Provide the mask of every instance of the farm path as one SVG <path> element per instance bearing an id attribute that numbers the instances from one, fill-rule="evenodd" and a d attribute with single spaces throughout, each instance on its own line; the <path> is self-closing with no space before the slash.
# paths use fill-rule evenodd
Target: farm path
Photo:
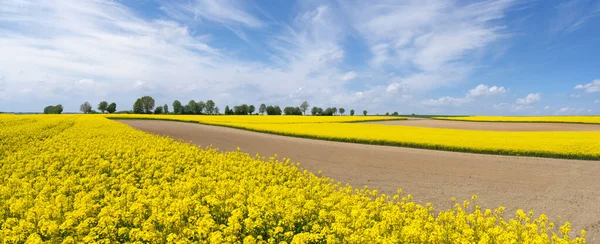
<path id="1" fill-rule="evenodd" d="M 422 203 L 431 202 L 440 209 L 452 208 L 450 198 L 455 197 L 460 201 L 470 198 L 473 193 L 479 196 L 477 204 L 486 208 L 505 207 L 507 216 L 513 216 L 515 211 L 520 208 L 526 211 L 533 210 L 535 214 L 545 213 L 555 222 L 561 222 L 557 217 L 570 221 L 575 231 L 586 229 L 589 243 L 600 243 L 600 162 L 543 158 L 486 155 L 347 143 L 297 138 L 260 133 L 222 127 L 179 122 L 140 120 L 119 120 L 123 123 L 140 130 L 183 140 L 204 147 L 210 145 L 224 151 L 236 150 L 238 146 L 243 151 L 253 155 L 258 154 L 268 157 L 276 154 L 288 158 L 293 162 L 300 162 L 302 168 L 315 172 L 322 170 L 324 176 L 359 188 L 368 185 L 370 189 L 375 189 L 387 194 L 394 194 L 398 188 L 413 195 L 415 202 Z"/>
<path id="2" fill-rule="evenodd" d="M 502 131 L 600 131 L 600 125 L 592 124 L 580 124 L 558 123 L 531 123 L 509 122 L 483 122 L 461 121 L 441 120 L 420 118 L 418 119 L 410 118 L 407 120 L 379 121 L 369 122 L 363 122 L 370 124 L 378 124 L 404 126 L 411 126 L 435 128 L 443 128 L 454 129 L 473 130 Z"/>

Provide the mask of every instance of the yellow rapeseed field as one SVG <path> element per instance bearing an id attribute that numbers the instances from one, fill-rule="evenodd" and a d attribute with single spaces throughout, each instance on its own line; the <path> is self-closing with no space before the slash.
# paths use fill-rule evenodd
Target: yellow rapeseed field
<path id="1" fill-rule="evenodd" d="M 496 122 L 533 122 L 562 123 L 572 123 L 595 124 L 600 124 L 600 116 L 466 116 L 464 117 L 433 117 L 436 119 L 466 121 Z"/>
<path id="2" fill-rule="evenodd" d="M 302 170 L 290 162 L 256 157 L 240 152 L 218 152 L 212 149 L 203 149 L 167 138 L 145 133 L 100 116 L 74 115 L 0 115 L 0 242 L 5 243 L 307 243 L 585 243 L 585 232 L 577 233 L 580 237 L 569 239 L 570 224 L 555 225 L 544 215 L 537 216 L 518 210 L 514 219 L 503 218 L 504 208 L 482 209 L 469 202 L 457 202 L 452 209 L 436 209 L 430 204 L 420 205 L 413 202 L 410 195 L 387 196 L 365 189 L 354 189 Z"/>
<path id="3" fill-rule="evenodd" d="M 158 115 L 129 115 L 125 117 L 117 115 L 111 117 L 128 118 L 163 119 L 189 121 L 239 128 L 256 131 L 292 136 L 349 142 L 385 145 L 390 145 L 441 150 L 495 154 L 583 159 L 600 160 L 600 132 L 516 132 L 465 130 L 374 124 L 352 123 L 337 123 L 333 118 L 349 118 L 361 116 L 338 116 L 330 117 L 297 116 L 287 119 L 283 116 L 231 116 L 202 116 Z M 320 123 L 286 123 L 281 121 L 296 119 L 310 121 L 310 117 L 314 120 L 325 118 L 332 118 L 330 123 L 324 120 Z M 253 117 L 252 123 L 248 123 L 245 119 L 239 117 Z"/>
<path id="4" fill-rule="evenodd" d="M 279 134 L 340 141 L 387 145 L 392 145 L 421 148 L 482 153 L 513 155 L 520 155 L 600 160 L 600 132 L 521 132 L 487 131 L 464 130 L 420 127 L 370 124 L 327 123 L 319 124 L 243 124 L 231 123 L 232 126 L 253 130 Z"/>

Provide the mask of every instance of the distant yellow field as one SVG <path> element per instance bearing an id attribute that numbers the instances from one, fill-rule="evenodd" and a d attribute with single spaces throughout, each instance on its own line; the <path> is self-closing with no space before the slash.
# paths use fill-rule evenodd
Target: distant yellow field
<path id="1" fill-rule="evenodd" d="M 171 116 L 149 115 L 132 115 L 120 116 L 109 116 L 109 118 L 119 118 L 164 119 L 188 121 L 197 121 L 201 123 L 218 125 L 283 135 L 330 140 L 371 144 L 387 145 L 455 151 L 495 154 L 584 159 L 600 160 L 600 132 L 511 132 L 463 130 L 390 125 L 355 123 L 340 123 L 336 120 L 351 118 L 351 116 L 318 117 L 306 116 L 254 116 Z M 366 119 L 379 119 L 387 117 L 367 117 Z"/>
<path id="2" fill-rule="evenodd" d="M 436 119 L 466 121 L 494 122 L 531 122 L 562 123 L 573 123 L 596 124 L 600 124 L 600 116 L 466 116 L 464 117 L 433 117 Z"/>
<path id="3" fill-rule="evenodd" d="M 232 123 L 227 125 L 253 130 L 288 135 L 342 141 L 374 144 L 393 145 L 444 150 L 499 154 L 589 159 L 600 159 L 600 132 L 513 132 L 461 130 L 404 126 L 395 126 L 371 124 L 341 123 L 301 124 L 236 124 Z"/>
<path id="4" fill-rule="evenodd" d="M 133 114 L 117 114 L 113 115 L 103 115 L 109 118 L 117 118 L 154 119 L 158 119 L 182 121 L 195 122 L 199 122 L 205 124 L 239 123 L 248 124 L 285 124 L 308 123 L 324 123 L 341 122 L 339 123 L 352 122 L 377 121 L 384 120 L 404 120 L 407 118 L 400 117 L 378 116 L 243 116 L 237 115 L 239 116 L 191 115 L 155 115 Z"/>

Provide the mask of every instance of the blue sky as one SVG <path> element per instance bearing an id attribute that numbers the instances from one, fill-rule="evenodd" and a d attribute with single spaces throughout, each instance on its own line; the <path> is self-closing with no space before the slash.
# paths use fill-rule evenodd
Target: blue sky
<path id="1" fill-rule="evenodd" d="M 427 114 L 552 115 L 600 114 L 600 1 L 582 0 L 561 1 L 509 0 L 465 1 L 432 0 L 380 1 L 259 1 L 203 0 L 167 1 L 145 0 L 110 1 L 66 1 L 0 0 L 0 111 L 36 112 L 51 104 L 63 104 L 66 111 L 76 112 L 84 100 L 96 104 L 103 100 L 117 103 L 119 110 L 130 109 L 136 97 L 152 95 L 158 104 L 171 104 L 176 99 L 183 101 L 212 99 L 222 108 L 243 103 L 297 106 L 304 100 L 315 106 L 332 106 L 374 113 L 393 112 Z"/>

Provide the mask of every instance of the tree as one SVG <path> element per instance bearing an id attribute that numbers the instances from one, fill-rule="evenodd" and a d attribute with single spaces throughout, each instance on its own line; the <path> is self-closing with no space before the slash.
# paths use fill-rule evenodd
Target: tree
<path id="1" fill-rule="evenodd" d="M 138 98 L 134 104 L 133 107 L 133 113 L 136 114 L 141 114 L 145 112 L 144 109 L 143 103 L 141 98 Z"/>
<path id="2" fill-rule="evenodd" d="M 215 114 L 219 115 L 220 114 L 220 110 L 218 106 L 215 106 L 214 111 Z"/>
<path id="3" fill-rule="evenodd" d="M 332 108 L 333 115 L 336 115 L 337 111 L 337 108 L 335 107 Z"/>
<path id="4" fill-rule="evenodd" d="M 312 107 L 311 112 L 311 113 L 313 116 L 320 115 L 319 110 L 321 108 L 317 107 Z"/>
<path id="5" fill-rule="evenodd" d="M 255 110 L 255 106 L 254 105 L 250 105 L 248 108 L 249 115 L 250 113 L 252 115 L 253 114 Z"/>
<path id="6" fill-rule="evenodd" d="M 62 105 L 58 104 L 60 105 L 52 106 L 48 106 L 44 108 L 44 114 L 61 114 L 63 110 L 63 109 Z"/>
<path id="7" fill-rule="evenodd" d="M 363 110 L 363 115 L 366 116 L 367 114 L 367 110 Z"/>
<path id="8" fill-rule="evenodd" d="M 193 112 L 193 111 L 190 107 L 189 105 L 184 105 L 186 106 L 183 106 L 182 110 L 182 114 L 192 114 Z"/>
<path id="9" fill-rule="evenodd" d="M 242 110 L 241 106 L 234 106 L 233 109 L 234 112 L 232 112 L 236 115 L 240 115 L 242 114 Z"/>
<path id="10" fill-rule="evenodd" d="M 353 116 L 354 116 L 355 112 L 355 110 L 351 109 L 350 111 L 350 115 Z"/>
<path id="11" fill-rule="evenodd" d="M 400 115 L 399 114 L 398 112 L 395 112 L 391 115 L 396 116 Z"/>
<path id="12" fill-rule="evenodd" d="M 282 111 L 280 107 L 279 106 L 275 106 L 275 114 L 278 115 L 282 115 Z"/>
<path id="13" fill-rule="evenodd" d="M 172 105 L 173 105 L 173 110 L 174 114 L 182 114 L 183 110 L 182 112 L 182 105 L 180 101 L 176 100 L 175 100 Z"/>
<path id="14" fill-rule="evenodd" d="M 343 108 L 339 108 L 339 113 L 342 115 L 344 115 L 345 111 L 345 109 Z"/>
<path id="15" fill-rule="evenodd" d="M 154 111 L 154 114 L 162 114 L 163 112 L 163 107 L 161 106 L 157 106 Z"/>
<path id="16" fill-rule="evenodd" d="M 205 105 L 205 109 L 206 113 L 210 115 L 214 113 L 215 106 L 216 106 L 214 102 L 211 100 L 207 100 L 206 104 Z"/>
<path id="17" fill-rule="evenodd" d="M 270 105 L 267 108 L 266 106 L 266 111 L 267 115 L 274 115 L 275 113 L 275 107 Z"/>
<path id="18" fill-rule="evenodd" d="M 246 104 L 241 104 L 243 105 L 235 106 L 234 105 L 233 112 L 234 114 L 239 115 L 248 115 L 249 111 L 249 106 Z"/>
<path id="19" fill-rule="evenodd" d="M 385 112 L 387 113 L 384 115 L 389 116 L 390 115 L 389 112 Z"/>
<path id="20" fill-rule="evenodd" d="M 197 104 L 194 100 L 190 100 L 188 103 L 188 104 L 190 111 L 188 111 L 192 114 L 196 114 L 197 108 Z"/>
<path id="21" fill-rule="evenodd" d="M 326 108 L 321 114 L 321 115 L 328 116 L 332 116 L 333 114 L 333 108 Z"/>
<path id="22" fill-rule="evenodd" d="M 307 108 L 308 110 L 309 105 L 310 104 L 306 101 L 304 101 L 300 106 L 300 108 L 302 112 L 305 116 L 306 113 Z"/>
<path id="23" fill-rule="evenodd" d="M 57 114 L 61 114 L 63 111 L 63 106 L 60 104 L 59 104 L 55 106 L 55 111 Z"/>
<path id="24" fill-rule="evenodd" d="M 203 114 L 205 109 L 206 105 L 204 101 L 198 101 L 196 105 L 196 113 L 199 114 Z"/>
<path id="25" fill-rule="evenodd" d="M 80 111 L 84 113 L 85 114 L 87 114 L 91 112 L 92 108 L 91 104 L 90 103 L 86 101 L 85 103 L 84 101 L 84 103 L 80 105 Z"/>
<path id="26" fill-rule="evenodd" d="M 259 112 L 260 114 L 264 114 L 266 112 L 267 108 L 265 104 L 264 103 L 260 105 L 259 108 Z"/>
<path id="27" fill-rule="evenodd" d="M 167 104 L 164 104 L 163 107 L 163 112 L 164 114 L 168 114 L 169 112 L 169 108 Z"/>
<path id="28" fill-rule="evenodd" d="M 281 115 L 282 113 L 282 111 L 280 107 L 278 106 L 268 106 L 266 110 L 268 115 Z"/>
<path id="29" fill-rule="evenodd" d="M 287 115 L 302 115 L 302 112 L 300 108 L 298 107 L 285 107 L 284 110 L 284 114 Z"/>
<path id="30" fill-rule="evenodd" d="M 112 102 L 114 103 L 109 104 L 106 110 L 107 112 L 111 114 L 115 112 L 116 111 L 116 107 L 117 107 L 116 103 Z"/>
<path id="31" fill-rule="evenodd" d="M 248 115 L 249 110 L 249 106 L 247 104 L 243 104 L 239 107 L 241 107 L 240 115 Z"/>
<path id="32" fill-rule="evenodd" d="M 155 100 L 150 96 L 143 96 L 142 98 L 141 96 L 141 101 L 144 113 L 148 114 L 152 113 L 153 110 L 155 106 Z"/>
<path id="33" fill-rule="evenodd" d="M 230 113 L 230 109 L 228 105 L 226 105 L 224 112 L 225 115 L 230 115 L 231 111 Z"/>
<path id="34" fill-rule="evenodd" d="M 105 101 L 103 101 L 99 103 L 98 106 L 98 110 L 99 110 L 104 114 L 107 109 L 108 105 L 109 104 Z"/>

